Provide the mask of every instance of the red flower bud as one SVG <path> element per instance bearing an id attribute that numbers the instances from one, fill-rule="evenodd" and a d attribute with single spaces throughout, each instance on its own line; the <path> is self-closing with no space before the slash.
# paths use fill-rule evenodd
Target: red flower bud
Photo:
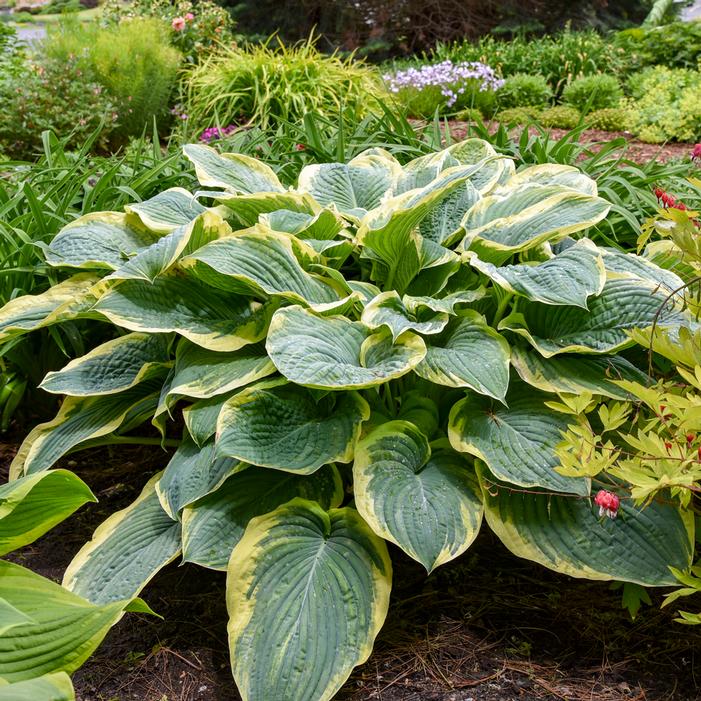
<path id="1" fill-rule="evenodd" d="M 600 517 L 605 515 L 612 519 L 616 518 L 620 505 L 620 498 L 612 492 L 607 490 L 600 490 L 597 494 L 594 500 L 595 504 L 599 506 L 599 515 Z"/>
<path id="2" fill-rule="evenodd" d="M 664 445 L 668 453 L 672 447 L 672 443 L 670 441 L 666 441 L 665 440 Z"/>
<path id="3" fill-rule="evenodd" d="M 695 438 L 695 435 L 691 433 L 690 433 L 686 435 L 686 440 L 688 444 L 691 444 Z"/>

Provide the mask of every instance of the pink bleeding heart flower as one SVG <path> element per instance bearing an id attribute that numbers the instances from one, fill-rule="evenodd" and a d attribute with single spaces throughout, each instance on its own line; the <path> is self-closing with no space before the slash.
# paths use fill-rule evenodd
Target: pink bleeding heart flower
<path id="1" fill-rule="evenodd" d="M 597 494 L 594 500 L 595 504 L 599 506 L 599 516 L 607 516 L 608 518 L 615 519 L 617 515 L 620 505 L 620 498 L 612 492 L 607 490 L 600 490 Z"/>

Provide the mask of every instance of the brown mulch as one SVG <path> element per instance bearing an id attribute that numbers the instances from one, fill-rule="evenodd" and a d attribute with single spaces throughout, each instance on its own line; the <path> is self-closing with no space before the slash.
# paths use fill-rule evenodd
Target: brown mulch
<path id="1" fill-rule="evenodd" d="M 701 630 L 672 623 L 673 611 L 658 609 L 662 595 L 655 593 L 653 606 L 645 609 L 634 623 L 620 605 L 620 595 L 604 583 L 568 579 L 510 555 L 486 527 L 465 556 L 427 577 L 423 569 L 395 548 L 391 552 L 395 568 L 392 602 L 388 618 L 368 662 L 357 669 L 337 697 L 338 701 L 697 701 L 701 698 L 701 679 L 695 678 L 695 664 L 701 653 Z M 174 564 L 164 569 L 141 594 L 164 619 L 128 613 L 110 632 L 93 657 L 73 675 L 78 701 L 241 701 L 229 672 L 223 573 Z M 168 455 L 156 448 L 123 447 L 88 450 L 65 459 L 61 464 L 79 473 L 101 501 L 87 506 L 41 539 L 10 556 L 13 560 L 57 581 L 71 558 L 105 517 L 134 499 L 144 482 L 167 462 Z M 0 444 L 0 482 L 18 445 L 8 440 Z"/>

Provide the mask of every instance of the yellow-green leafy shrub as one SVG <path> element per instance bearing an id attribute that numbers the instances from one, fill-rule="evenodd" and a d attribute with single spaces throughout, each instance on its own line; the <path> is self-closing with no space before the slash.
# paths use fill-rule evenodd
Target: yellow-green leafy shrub
<path id="1" fill-rule="evenodd" d="M 581 114 L 576 108 L 566 105 L 559 105 L 542 111 L 539 117 L 539 121 L 543 126 L 555 128 L 568 129 L 572 129 L 577 126 L 581 118 Z"/>
<path id="2" fill-rule="evenodd" d="M 629 122 L 629 112 L 624 108 L 603 108 L 605 109 L 596 110 L 587 115 L 586 124 L 591 128 L 606 131 L 625 131 Z"/>
<path id="3" fill-rule="evenodd" d="M 537 109 L 532 107 L 520 107 L 516 108 L 506 109 L 499 112 L 495 117 L 496 121 L 506 124 L 525 124 L 537 120 L 541 112 Z"/>
<path id="4" fill-rule="evenodd" d="M 541 107 L 549 103 L 553 96 L 552 90 L 543 75 L 519 73 L 511 76 L 506 79 L 503 86 L 498 90 L 497 95 L 498 104 L 505 109 L 524 107 Z"/>
<path id="5" fill-rule="evenodd" d="M 569 83 L 563 91 L 563 101 L 581 110 L 586 108 L 591 110 L 616 107 L 624 96 L 618 79 L 612 75 L 602 74 L 597 74 L 576 79 Z"/>

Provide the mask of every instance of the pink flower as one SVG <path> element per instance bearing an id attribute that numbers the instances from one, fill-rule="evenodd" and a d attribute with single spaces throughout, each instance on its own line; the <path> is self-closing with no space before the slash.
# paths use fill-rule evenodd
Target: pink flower
<path id="1" fill-rule="evenodd" d="M 599 506 L 599 515 L 600 517 L 605 515 L 612 519 L 616 518 L 620 504 L 620 500 L 617 495 L 607 490 L 600 490 L 595 497 L 595 504 Z"/>
<path id="2" fill-rule="evenodd" d="M 184 17 L 188 22 L 192 22 L 195 18 L 194 14 L 190 12 L 187 12 Z"/>
<path id="3" fill-rule="evenodd" d="M 701 160 L 701 143 L 695 145 L 692 151 L 691 159 L 694 160 Z"/>
<path id="4" fill-rule="evenodd" d="M 172 20 L 172 28 L 176 31 L 180 31 L 184 30 L 186 26 L 186 22 L 185 18 L 181 17 L 177 17 Z"/>

